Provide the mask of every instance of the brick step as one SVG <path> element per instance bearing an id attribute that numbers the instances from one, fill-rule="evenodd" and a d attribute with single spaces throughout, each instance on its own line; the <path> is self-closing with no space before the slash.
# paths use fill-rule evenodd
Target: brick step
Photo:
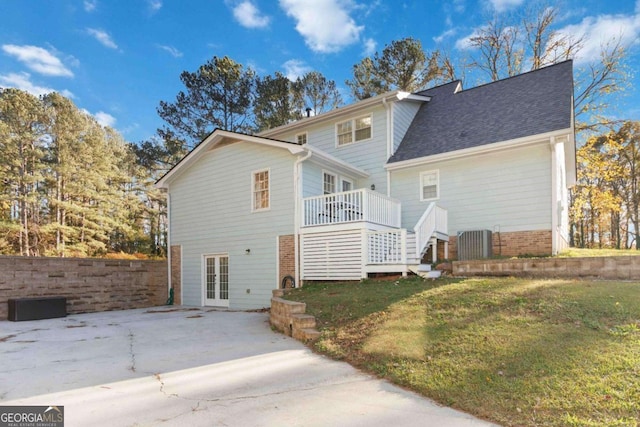
<path id="1" fill-rule="evenodd" d="M 303 328 L 305 329 L 294 330 L 293 338 L 303 341 L 313 341 L 317 340 L 320 336 L 320 332 L 313 328 Z"/>
<path id="2" fill-rule="evenodd" d="M 314 328 L 316 327 L 316 320 L 314 316 L 307 314 L 293 314 L 291 317 L 292 321 L 293 329 L 297 329 Z"/>
<path id="3" fill-rule="evenodd" d="M 293 301 L 285 300 L 281 298 L 273 297 L 272 300 L 272 312 L 285 315 L 288 314 L 304 314 L 306 309 L 306 305 L 307 304 Z"/>

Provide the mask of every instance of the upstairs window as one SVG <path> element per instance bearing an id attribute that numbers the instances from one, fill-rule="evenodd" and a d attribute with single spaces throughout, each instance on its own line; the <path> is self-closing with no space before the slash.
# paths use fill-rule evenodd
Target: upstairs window
<path id="1" fill-rule="evenodd" d="M 369 115 L 342 122 L 336 124 L 336 137 L 337 145 L 341 146 L 356 142 L 367 140 L 372 137 L 372 115 Z"/>
<path id="2" fill-rule="evenodd" d="M 425 201 L 434 200 L 439 198 L 439 173 L 436 169 L 435 171 L 430 171 L 424 172 L 420 174 L 421 188 L 421 201 Z"/>
<path id="3" fill-rule="evenodd" d="M 301 145 L 303 145 L 307 143 L 307 133 L 305 132 L 306 133 L 297 134 L 296 137 L 296 142 Z"/>
<path id="4" fill-rule="evenodd" d="M 253 173 L 253 203 L 252 210 L 256 211 L 269 209 L 270 205 L 270 189 L 269 170 L 261 170 Z"/>

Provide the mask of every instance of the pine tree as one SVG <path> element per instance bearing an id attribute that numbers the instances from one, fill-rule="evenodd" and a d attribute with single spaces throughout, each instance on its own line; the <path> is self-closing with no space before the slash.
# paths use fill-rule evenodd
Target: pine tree
<path id="1" fill-rule="evenodd" d="M 37 255 L 39 251 L 39 233 L 38 229 L 40 214 L 40 185 L 42 179 L 44 144 L 43 109 L 39 99 L 22 90 L 11 89 L 0 89 L 0 212 L 2 235 L 11 236 L 0 241 L 0 251 L 11 248 L 21 255 Z"/>

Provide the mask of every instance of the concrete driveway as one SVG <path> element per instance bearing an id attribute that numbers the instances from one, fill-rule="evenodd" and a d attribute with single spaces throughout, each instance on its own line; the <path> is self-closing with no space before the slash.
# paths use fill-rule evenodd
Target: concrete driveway
<path id="1" fill-rule="evenodd" d="M 160 308 L 74 315 L 59 319 L 19 322 L 0 321 L 0 405 L 64 405 L 66 426 L 329 426 L 486 426 L 490 424 L 454 410 L 439 406 L 428 400 L 359 371 L 347 364 L 330 360 L 314 353 L 297 341 L 271 331 L 266 313 L 231 312 L 179 307 Z"/>

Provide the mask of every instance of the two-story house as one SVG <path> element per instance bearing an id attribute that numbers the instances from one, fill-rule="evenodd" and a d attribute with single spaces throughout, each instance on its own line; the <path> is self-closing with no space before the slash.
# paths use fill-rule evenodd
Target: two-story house
<path id="1" fill-rule="evenodd" d="M 483 255 L 554 254 L 567 245 L 568 219 L 568 190 L 575 182 L 575 159 L 572 62 L 566 62 L 466 90 L 456 81 L 414 94 L 394 91 L 253 135 L 216 130 L 155 184 L 168 191 L 170 278 L 178 303 L 200 306 L 221 306 L 242 309 L 268 307 L 272 289 L 278 288 L 284 276 L 292 276 L 297 284 L 306 280 L 358 280 L 374 273 L 407 273 L 418 270 L 423 262 L 481 251 Z"/>

